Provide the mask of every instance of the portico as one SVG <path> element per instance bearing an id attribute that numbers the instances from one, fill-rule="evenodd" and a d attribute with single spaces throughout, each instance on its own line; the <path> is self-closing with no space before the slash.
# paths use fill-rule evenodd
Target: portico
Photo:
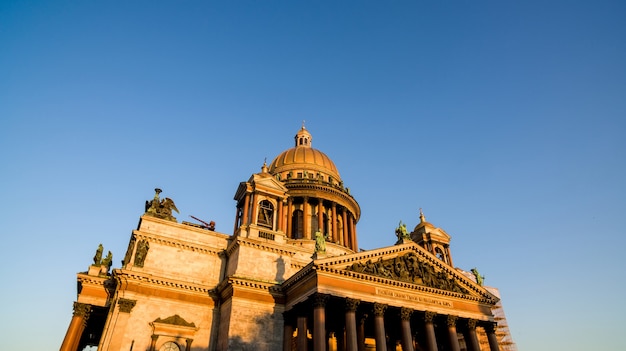
<path id="1" fill-rule="evenodd" d="M 489 335 L 493 334 L 490 351 L 499 350 L 495 336 L 491 306 L 498 300 L 468 278 L 452 269 L 414 242 L 357 254 L 361 257 L 341 258 L 329 258 L 313 261 L 298 274 L 283 283 L 286 299 L 285 336 L 292 335 L 294 342 L 285 342 L 284 351 L 301 350 L 304 346 L 313 351 L 354 351 L 372 349 L 379 351 L 395 350 L 399 346 L 402 350 L 455 351 L 465 350 L 480 351 L 475 329 L 482 329 Z M 398 269 L 383 273 L 382 268 L 391 266 L 394 261 Z M 379 269 L 368 271 L 365 267 L 373 261 Z M 431 272 L 434 277 L 425 277 L 422 272 Z M 415 268 L 407 268 L 406 262 L 415 264 Z M 453 282 L 443 284 L 443 280 Z"/>

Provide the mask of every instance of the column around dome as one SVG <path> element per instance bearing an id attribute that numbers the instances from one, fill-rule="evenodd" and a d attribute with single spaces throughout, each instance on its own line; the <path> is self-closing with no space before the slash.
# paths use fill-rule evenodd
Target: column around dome
<path id="1" fill-rule="evenodd" d="M 355 220 L 354 215 L 350 212 L 348 212 L 348 242 L 347 246 L 353 250 L 356 251 L 355 244 Z"/>
<path id="2" fill-rule="evenodd" d="M 303 199 L 303 238 L 307 239 L 311 239 L 310 227 L 309 214 L 308 198 L 306 195 Z"/>
<path id="3" fill-rule="evenodd" d="M 347 213 L 346 209 L 344 209 L 342 214 L 343 224 L 343 231 L 342 236 L 341 245 L 348 247 L 349 244 L 348 239 L 348 220 Z"/>
<path id="4" fill-rule="evenodd" d="M 337 230 L 337 212 L 336 203 L 333 202 L 331 206 L 332 210 L 332 217 L 331 221 L 332 225 L 332 242 L 335 243 L 338 241 Z"/>
<path id="5" fill-rule="evenodd" d="M 287 221 L 286 236 L 290 238 L 293 238 L 292 220 L 293 206 L 293 200 L 290 196 L 287 199 L 287 210 L 286 219 Z"/>
<path id="6" fill-rule="evenodd" d="M 324 233 L 323 216 L 323 200 L 322 198 L 318 198 L 318 207 L 317 216 L 318 224 L 317 222 L 318 229 L 322 234 L 323 235 L 325 236 L 328 233 Z"/>

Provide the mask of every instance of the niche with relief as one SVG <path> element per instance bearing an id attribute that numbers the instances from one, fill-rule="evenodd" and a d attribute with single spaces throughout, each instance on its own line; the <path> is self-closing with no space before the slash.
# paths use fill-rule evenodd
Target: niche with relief
<path id="1" fill-rule="evenodd" d="M 167 351 L 174 351 L 191 350 L 191 345 L 198 329 L 193 322 L 188 322 L 177 314 L 164 319 L 158 318 L 149 324 L 153 328 L 152 343 L 152 350 Z"/>

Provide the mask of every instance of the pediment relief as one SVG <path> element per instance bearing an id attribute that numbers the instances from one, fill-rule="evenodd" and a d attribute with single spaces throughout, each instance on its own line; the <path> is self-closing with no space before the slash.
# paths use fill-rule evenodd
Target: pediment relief
<path id="1" fill-rule="evenodd" d="M 377 276 L 384 278 L 421 285 L 442 290 L 465 294 L 469 294 L 468 290 L 462 286 L 452 274 L 436 267 L 428 260 L 423 258 L 412 252 L 408 252 L 389 259 L 384 259 L 381 257 L 374 261 L 370 259 L 365 262 L 356 262 L 346 267 L 346 269 L 354 272 Z"/>
<path id="2" fill-rule="evenodd" d="M 494 303 L 499 299 L 460 273 L 454 268 L 444 263 L 415 243 L 409 243 L 338 257 L 329 258 L 316 261 L 316 265 L 325 270 L 341 272 L 349 271 L 354 274 L 387 279 L 417 286 L 437 289 L 475 298 L 485 299 Z"/>

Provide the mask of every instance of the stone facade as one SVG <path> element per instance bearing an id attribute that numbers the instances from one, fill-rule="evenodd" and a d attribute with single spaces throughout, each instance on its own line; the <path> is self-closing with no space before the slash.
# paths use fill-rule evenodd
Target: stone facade
<path id="1" fill-rule="evenodd" d="M 60 350 L 82 350 L 85 345 L 97 346 L 99 351 L 138 350 L 146 351 L 211 350 L 307 351 L 386 349 L 421 350 L 482 350 L 478 335 L 485 335 L 490 351 L 499 349 L 494 327 L 497 321 L 493 311 L 499 307 L 497 296 L 462 272 L 453 267 L 448 234 L 427 222 L 420 212 L 420 221 L 410 233 L 402 226 L 398 228 L 398 242 L 394 246 L 358 252 L 356 229 L 361 209 L 344 184 L 336 167 L 324 153 L 311 147 L 312 135 L 303 127 L 295 136 L 296 145 L 277 156 L 271 164 L 241 183 L 235 193 L 236 209 L 233 234 L 218 233 L 209 225 L 178 223 L 172 212 L 177 210 L 172 199 L 160 197 L 161 190 L 157 188 L 154 199 L 146 202 L 146 212 L 131 235 L 121 268 L 111 271 L 102 262 L 100 250 L 87 272 L 78 274 L 79 290 L 74 315 Z"/>

